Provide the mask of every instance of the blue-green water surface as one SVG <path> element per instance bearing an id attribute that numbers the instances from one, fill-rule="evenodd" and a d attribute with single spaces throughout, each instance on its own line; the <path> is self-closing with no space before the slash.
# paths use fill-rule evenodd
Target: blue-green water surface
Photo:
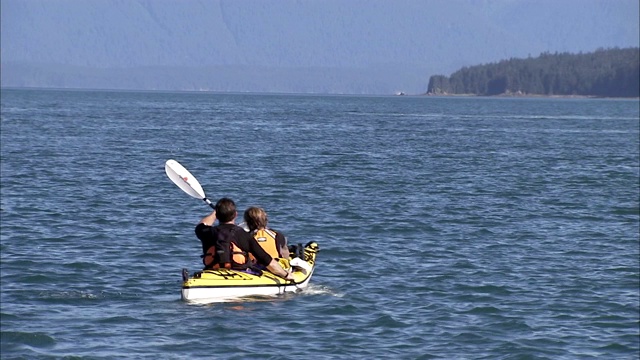
<path id="1" fill-rule="evenodd" d="M 1 90 L 1 359 L 388 359 L 637 359 L 640 350 L 639 187 L 639 100 L 313 96 L 236 94 Z M 311 286 L 304 292 L 261 301 L 192 305 L 180 301 L 180 269 L 198 270 L 200 245 L 193 232 L 194 225 L 211 209 L 184 193 L 164 175 L 164 161 L 177 159 L 197 177 L 210 199 L 232 196 L 241 210 L 255 204 L 268 209 L 271 227 L 286 232 L 291 243 L 318 242 L 322 248 Z"/>

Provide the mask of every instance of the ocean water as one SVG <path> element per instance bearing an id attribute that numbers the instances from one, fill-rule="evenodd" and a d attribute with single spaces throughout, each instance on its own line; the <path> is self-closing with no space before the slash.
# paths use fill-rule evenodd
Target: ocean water
<path id="1" fill-rule="evenodd" d="M 483 98 L 388 97 L 28 90 L 3 89 L 1 93 L 0 252 L 1 359 L 532 359 L 637 359 L 640 349 L 639 178 L 640 117 L 638 100 Z M 307 291 L 269 299 L 200 305 L 180 301 L 180 269 L 198 270 L 200 245 L 192 228 L 210 209 L 175 186 L 163 173 L 166 159 L 177 159 L 198 178 L 209 198 L 232 197 L 241 209 L 257 204 L 268 210 L 271 226 L 286 233 L 291 243 L 318 242 L 321 247 L 314 276 Z"/>

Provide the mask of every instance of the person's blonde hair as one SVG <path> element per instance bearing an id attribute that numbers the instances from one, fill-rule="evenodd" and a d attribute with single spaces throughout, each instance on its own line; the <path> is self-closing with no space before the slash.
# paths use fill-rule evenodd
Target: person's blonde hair
<path id="1" fill-rule="evenodd" d="M 246 224 L 250 231 L 258 229 L 266 228 L 268 221 L 267 215 L 265 211 L 261 208 L 257 207 L 249 207 L 244 213 L 244 220 Z"/>

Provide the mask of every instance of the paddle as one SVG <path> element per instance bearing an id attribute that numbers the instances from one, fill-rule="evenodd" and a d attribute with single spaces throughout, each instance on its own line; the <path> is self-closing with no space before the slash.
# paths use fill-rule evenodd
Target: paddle
<path id="1" fill-rule="evenodd" d="M 165 171 L 167 175 L 172 181 L 175 184 L 186 193 L 191 196 L 205 201 L 210 207 L 215 209 L 215 205 L 206 197 L 205 193 L 197 179 L 185 168 L 175 160 L 171 159 L 166 161 L 165 166 Z"/>

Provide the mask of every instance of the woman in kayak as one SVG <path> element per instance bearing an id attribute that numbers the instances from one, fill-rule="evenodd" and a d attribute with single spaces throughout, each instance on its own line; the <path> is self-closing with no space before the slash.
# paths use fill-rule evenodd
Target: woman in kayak
<path id="1" fill-rule="evenodd" d="M 283 233 L 274 230 L 267 227 L 268 221 L 267 213 L 262 208 L 256 207 L 249 207 L 244 214 L 244 220 L 250 232 L 262 248 L 274 258 L 289 259 L 290 255 L 287 244 L 287 240 Z"/>
<path id="2" fill-rule="evenodd" d="M 255 258 L 258 264 L 264 266 L 270 272 L 287 280 L 293 280 L 292 274 L 288 272 L 270 255 L 259 245 L 256 239 L 239 226 L 235 225 L 237 214 L 235 202 L 228 198 L 222 198 L 216 203 L 214 211 L 203 218 L 197 225 L 195 229 L 196 236 L 202 241 L 204 269 L 213 269 L 224 268 L 238 270 L 247 270 L 253 265 L 249 255 Z M 217 218 L 219 225 L 212 226 Z"/>

